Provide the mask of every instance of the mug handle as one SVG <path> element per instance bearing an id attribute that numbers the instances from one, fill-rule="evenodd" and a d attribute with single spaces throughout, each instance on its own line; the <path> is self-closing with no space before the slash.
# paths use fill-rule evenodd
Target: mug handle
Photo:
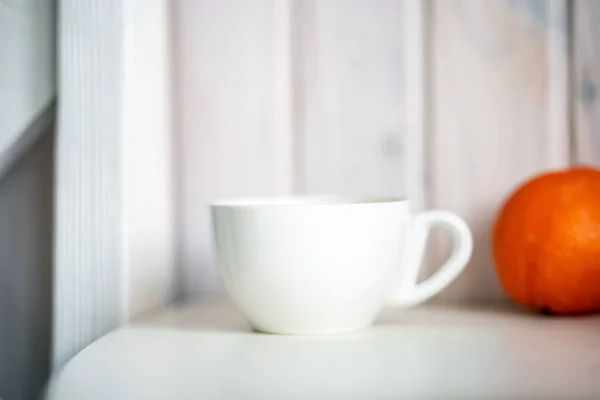
<path id="1" fill-rule="evenodd" d="M 464 220 L 455 214 L 447 211 L 434 210 L 416 214 L 412 217 L 407 234 L 406 247 L 404 251 L 404 274 L 400 287 L 392 298 L 391 305 L 398 307 L 408 307 L 424 302 L 444 289 L 463 271 L 471 256 L 473 249 L 472 233 Z M 436 273 L 421 283 L 417 283 L 419 272 L 422 266 L 424 252 L 431 227 L 436 225 L 443 227 L 450 231 L 454 245 L 453 250 L 449 258 Z"/>

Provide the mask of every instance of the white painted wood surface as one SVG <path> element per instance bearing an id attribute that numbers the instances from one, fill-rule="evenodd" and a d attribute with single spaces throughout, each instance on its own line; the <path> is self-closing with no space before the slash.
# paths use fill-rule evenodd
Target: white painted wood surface
<path id="1" fill-rule="evenodd" d="M 301 79 L 297 88 L 301 104 L 300 110 L 297 154 L 301 161 L 300 175 L 301 189 L 307 192 L 332 192 L 406 196 L 406 155 L 410 150 L 406 148 L 406 139 L 412 134 L 406 128 L 405 106 L 407 102 L 405 89 L 407 85 L 405 67 L 408 63 L 405 52 L 406 35 L 404 2 L 396 0 L 334 0 L 330 1 L 299 1 L 301 9 L 300 28 L 302 54 L 299 63 L 302 69 Z"/>
<path id="2" fill-rule="evenodd" d="M 255 0 L 251 2 L 233 0 L 200 2 L 179 0 L 175 10 L 177 142 L 178 160 L 178 220 L 182 290 L 187 295 L 209 295 L 221 292 L 211 265 L 207 202 L 218 196 L 284 194 L 291 192 L 330 192 L 405 195 L 410 192 L 416 200 L 415 210 L 424 204 L 423 176 L 423 101 L 422 38 L 405 46 L 406 37 L 419 39 L 423 31 L 422 2 L 401 0 L 301 1 Z M 407 161 L 417 166 L 416 175 L 408 175 Z"/>
<path id="3" fill-rule="evenodd" d="M 568 1 L 480 0 L 371 0 L 203 1 L 178 0 L 176 22 L 178 174 L 180 252 L 184 294 L 220 293 L 210 260 L 207 201 L 220 196 L 298 192 L 335 192 L 410 196 L 416 208 L 447 208 L 467 218 L 475 233 L 476 251 L 469 270 L 439 299 L 445 301 L 503 298 L 492 267 L 489 239 L 491 223 L 499 205 L 517 183 L 541 170 L 569 165 L 571 157 L 567 21 Z M 440 265 L 447 247 L 442 237 L 433 242 L 430 271 Z"/>
<path id="4" fill-rule="evenodd" d="M 119 89 L 123 61 L 121 55 L 122 39 L 120 35 L 122 12 L 116 1 L 103 2 L 105 7 L 97 8 L 96 1 L 61 1 L 60 47 L 59 59 L 61 65 L 59 78 L 61 99 L 58 116 L 56 182 L 56 217 L 53 346 L 53 367 L 59 367 L 73 355 L 97 338 L 122 322 L 122 236 L 120 215 L 123 205 L 120 170 L 122 163 L 120 155 L 120 110 L 123 104 Z"/>
<path id="5" fill-rule="evenodd" d="M 292 190 L 292 109 L 290 59 L 288 55 L 292 38 L 292 20 L 290 2 L 275 0 L 218 0 L 200 1 L 180 0 L 175 3 L 174 29 L 176 48 L 175 86 L 176 104 L 178 210 L 180 287 L 185 294 L 195 296 L 207 296 L 221 292 L 210 262 L 209 217 L 207 205 L 212 199 L 223 196 L 286 194 Z"/>
<path id="6" fill-rule="evenodd" d="M 53 365 L 58 368 L 73 355 L 106 332 L 118 326 L 132 316 L 170 301 L 172 297 L 173 275 L 171 160 L 170 79 L 169 2 L 165 0 L 66 0 L 61 2 L 60 47 L 60 101 L 57 136 L 55 277 L 54 288 Z"/>
<path id="7" fill-rule="evenodd" d="M 567 319 L 525 314 L 513 309 L 472 307 L 426 306 L 408 311 L 388 310 L 371 329 L 343 335 L 308 335 L 293 336 L 256 334 L 233 308 L 226 304 L 202 304 L 169 309 L 137 321 L 101 339 L 75 357 L 51 382 L 47 394 L 47 400 L 112 399 L 116 400 L 159 399 L 395 399 L 594 399 L 600 397 L 600 320 L 598 316 Z"/>
<path id="8" fill-rule="evenodd" d="M 121 218 L 123 233 L 124 303 L 125 319 L 166 303 L 173 298 L 175 249 L 174 234 L 174 220 L 173 149 L 171 89 L 172 79 L 171 13 L 169 0 L 131 0 L 123 3 L 124 23 L 122 29 L 124 52 L 121 87 L 122 104 L 120 133 L 121 137 L 123 212 Z"/>
<path id="9" fill-rule="evenodd" d="M 490 245 L 490 228 L 500 202 L 524 179 L 547 168 L 564 167 L 569 163 L 568 84 L 564 5 L 562 1 L 440 0 L 432 2 L 430 13 L 431 52 L 430 69 L 431 101 L 427 111 L 431 126 L 427 164 L 431 172 L 431 207 L 447 208 L 464 216 L 470 224 L 475 236 L 475 252 L 471 265 L 441 298 L 448 300 L 473 300 L 502 297 L 492 265 Z M 440 253 L 444 254 L 442 242 Z"/>

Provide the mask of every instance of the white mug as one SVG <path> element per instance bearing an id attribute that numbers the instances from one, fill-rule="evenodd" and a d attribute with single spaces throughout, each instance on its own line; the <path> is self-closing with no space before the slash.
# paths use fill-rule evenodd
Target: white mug
<path id="1" fill-rule="evenodd" d="M 466 223 L 458 216 L 447 211 L 431 211 L 411 215 L 408 200 L 356 198 L 340 196 L 301 196 L 280 198 L 245 198 L 217 201 L 211 205 L 213 252 L 215 267 L 226 292 L 256 331 L 284 334 L 328 334 L 355 331 L 370 326 L 385 306 L 408 307 L 423 302 L 442 290 L 459 275 L 469 261 L 472 251 L 472 235 Z M 439 271 L 421 283 L 417 282 L 429 230 L 434 224 L 449 229 L 454 241 L 454 251 Z"/>

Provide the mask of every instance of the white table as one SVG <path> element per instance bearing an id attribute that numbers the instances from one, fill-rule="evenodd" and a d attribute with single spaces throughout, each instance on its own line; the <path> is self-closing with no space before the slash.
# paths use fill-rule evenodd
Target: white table
<path id="1" fill-rule="evenodd" d="M 335 336 L 280 336 L 252 332 L 239 313 L 227 304 L 206 304 L 174 308 L 137 321 L 102 338 L 77 355 L 51 382 L 47 394 L 52 400 L 224 399 L 305 399 L 478 398 L 548 398 L 600 398 L 600 317 L 558 318 L 521 313 L 512 309 L 426 306 L 407 311 L 386 311 L 374 327 L 365 331 Z"/>

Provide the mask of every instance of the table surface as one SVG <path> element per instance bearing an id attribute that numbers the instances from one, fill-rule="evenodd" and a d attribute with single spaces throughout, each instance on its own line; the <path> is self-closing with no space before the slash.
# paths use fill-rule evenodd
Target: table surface
<path id="1" fill-rule="evenodd" d="M 527 314 L 510 308 L 482 307 L 423 306 L 408 310 L 386 310 L 374 326 L 364 331 L 340 335 L 316 336 L 280 336 L 253 332 L 238 312 L 226 302 L 175 307 L 140 319 L 102 338 L 84 350 L 50 381 L 46 398 L 59 400 L 126 399 L 321 399 L 350 398 L 354 399 L 423 398 L 520 398 L 524 399 L 545 398 L 600 398 L 600 317 L 555 317 Z"/>

